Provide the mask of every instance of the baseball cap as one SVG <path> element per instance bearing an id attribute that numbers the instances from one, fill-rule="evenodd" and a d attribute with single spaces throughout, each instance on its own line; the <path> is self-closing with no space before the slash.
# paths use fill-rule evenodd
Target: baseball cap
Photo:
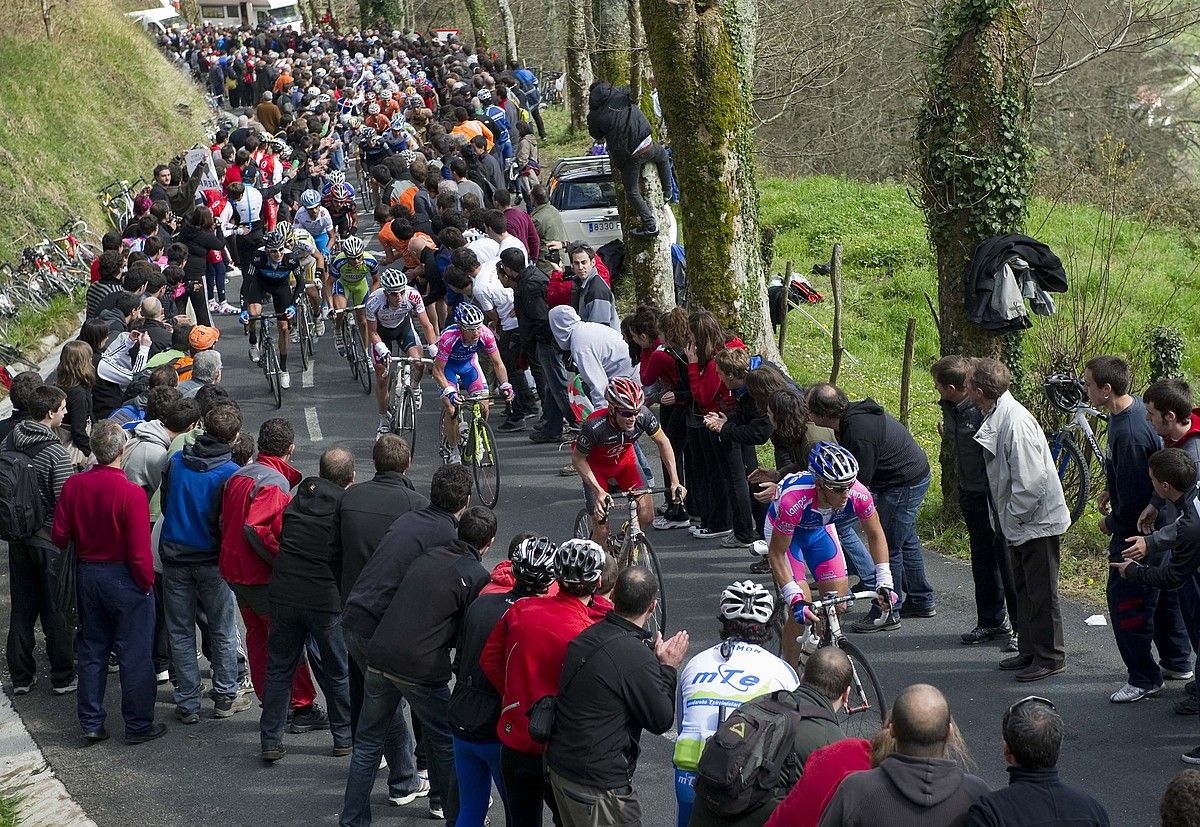
<path id="1" fill-rule="evenodd" d="M 189 346 L 195 351 L 201 351 L 213 348 L 219 339 L 220 333 L 218 329 L 214 327 L 201 325 L 196 325 L 191 331 L 189 335 Z"/>

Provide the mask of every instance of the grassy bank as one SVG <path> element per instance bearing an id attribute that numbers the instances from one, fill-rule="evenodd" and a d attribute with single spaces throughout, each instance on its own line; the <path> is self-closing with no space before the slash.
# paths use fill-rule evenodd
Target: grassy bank
<path id="1" fill-rule="evenodd" d="M 17 827 L 21 822 L 19 812 L 22 801 L 20 796 L 4 794 L 0 794 L 0 827 Z"/>

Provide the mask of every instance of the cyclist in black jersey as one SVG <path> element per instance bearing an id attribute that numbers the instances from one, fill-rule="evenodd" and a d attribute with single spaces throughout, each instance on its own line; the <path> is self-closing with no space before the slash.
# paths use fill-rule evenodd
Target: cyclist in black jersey
<path id="1" fill-rule="evenodd" d="M 296 253 L 286 251 L 286 238 L 277 230 L 264 235 L 264 246 L 255 256 L 243 280 L 241 322 L 248 325 L 250 317 L 261 315 L 264 298 L 270 296 L 275 313 L 285 313 L 286 317 L 277 320 L 279 334 L 278 341 L 281 387 L 290 388 L 290 378 L 287 370 L 288 338 L 288 323 L 296 314 L 295 302 L 305 289 L 304 268 Z M 261 357 L 257 339 L 257 328 L 252 325 L 249 329 L 249 355 L 252 362 L 257 365 Z M 294 277 L 294 287 L 291 282 Z"/>

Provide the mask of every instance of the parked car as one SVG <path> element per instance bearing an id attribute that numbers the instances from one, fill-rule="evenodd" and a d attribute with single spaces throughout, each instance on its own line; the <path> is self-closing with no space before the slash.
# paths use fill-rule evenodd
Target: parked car
<path id="1" fill-rule="evenodd" d="M 587 242 L 594 250 L 611 240 L 622 238 L 622 230 L 617 207 L 617 196 L 607 156 L 583 156 L 560 159 L 552 168 L 549 179 L 550 203 L 561 212 L 568 242 Z"/>

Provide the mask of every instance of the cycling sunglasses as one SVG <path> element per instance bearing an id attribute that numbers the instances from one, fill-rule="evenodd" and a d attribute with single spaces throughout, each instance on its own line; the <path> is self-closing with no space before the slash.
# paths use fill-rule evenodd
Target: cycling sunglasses
<path id="1" fill-rule="evenodd" d="M 825 490 L 831 493 L 847 493 L 853 488 L 854 482 L 847 485 L 839 486 L 832 485 L 818 479 L 818 484 Z"/>
<path id="2" fill-rule="evenodd" d="M 1050 709 L 1056 711 L 1054 703 L 1048 699 L 1040 696 L 1032 695 L 1023 698 L 1012 704 L 1007 710 L 1006 715 L 1010 715 L 1022 706 L 1028 703 L 1039 703 L 1045 705 Z"/>
<path id="3" fill-rule="evenodd" d="M 639 414 L 640 410 L 615 409 L 616 414 L 625 418 L 631 418 L 635 417 Z"/>

